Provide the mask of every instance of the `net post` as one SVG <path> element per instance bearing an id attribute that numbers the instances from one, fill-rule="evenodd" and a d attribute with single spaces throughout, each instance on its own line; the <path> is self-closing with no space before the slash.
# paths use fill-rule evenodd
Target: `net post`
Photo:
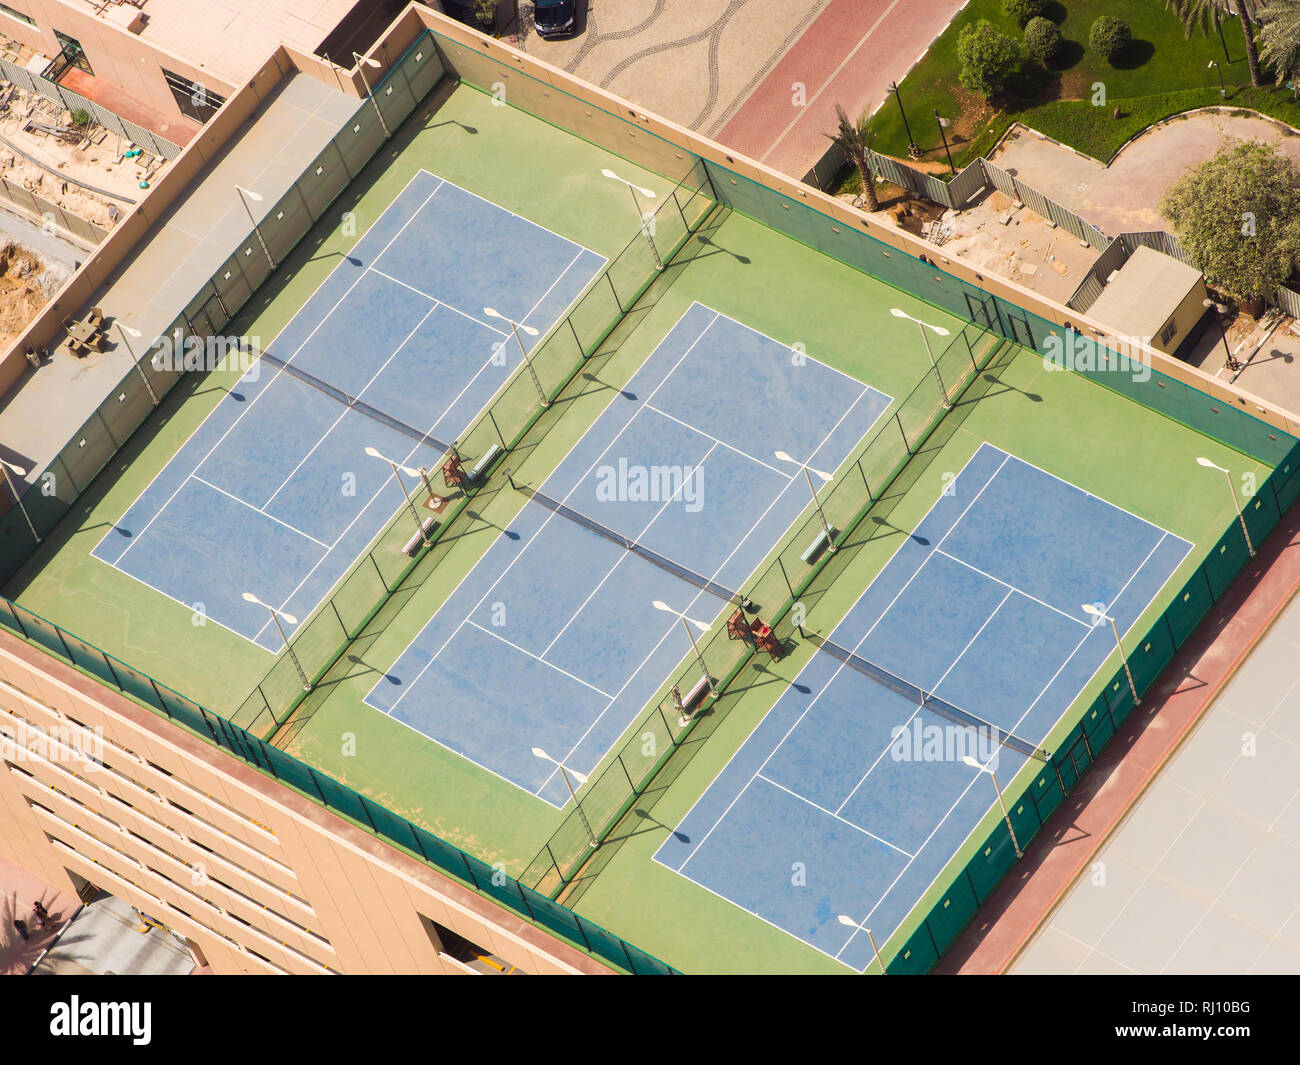
<path id="1" fill-rule="evenodd" d="M 511 487 L 517 491 L 520 490 L 513 478 L 511 469 L 507 468 L 504 472 Z"/>

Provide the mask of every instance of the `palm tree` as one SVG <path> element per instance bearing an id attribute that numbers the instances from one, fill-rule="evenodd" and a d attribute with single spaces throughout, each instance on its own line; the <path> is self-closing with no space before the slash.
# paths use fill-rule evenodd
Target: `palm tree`
<path id="1" fill-rule="evenodd" d="M 1300 77 L 1300 0 L 1273 0 L 1259 15 L 1260 31 L 1260 57 L 1276 71 L 1276 80 L 1279 85 L 1288 79 Z"/>
<path id="2" fill-rule="evenodd" d="M 1264 6 L 1264 0 L 1166 0 L 1166 6 L 1179 16 L 1183 24 L 1186 36 L 1190 37 L 1193 28 L 1198 27 L 1207 35 L 1212 30 L 1220 30 L 1225 16 L 1237 16 L 1242 26 L 1252 87 L 1262 86 L 1258 51 L 1254 34 L 1255 20 Z"/>
<path id="3" fill-rule="evenodd" d="M 851 120 L 842 105 L 837 104 L 838 128 L 836 133 L 827 135 L 843 154 L 846 160 L 854 166 L 859 174 L 868 210 L 874 212 L 880 209 L 870 165 L 871 146 L 875 135 L 868 129 L 867 118 L 864 114 L 856 123 Z"/>

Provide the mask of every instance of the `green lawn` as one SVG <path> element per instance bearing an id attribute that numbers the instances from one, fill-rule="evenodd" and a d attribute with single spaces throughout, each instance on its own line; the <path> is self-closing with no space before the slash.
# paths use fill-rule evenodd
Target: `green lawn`
<path id="1" fill-rule="evenodd" d="M 1212 60 L 1221 64 L 1230 104 L 1257 110 L 1292 124 L 1300 123 L 1300 109 L 1287 90 L 1251 90 L 1242 34 L 1235 18 L 1225 25 L 1223 38 L 1195 33 L 1186 40 L 1179 20 L 1167 11 L 1162 0 L 1073 0 L 1047 3 L 1044 14 L 1059 25 L 1065 45 L 1047 72 L 1026 59 L 1005 96 L 991 105 L 960 87 L 957 42 L 961 29 L 983 17 L 1022 43 L 1023 31 L 1002 13 L 1002 0 L 971 0 L 899 87 L 914 140 L 925 150 L 925 160 L 944 163 L 943 148 L 933 116 L 936 111 L 954 123 L 948 134 L 957 167 L 990 150 L 1011 122 L 1021 122 L 1105 162 L 1131 137 L 1156 121 L 1183 111 L 1222 103 L 1216 71 L 1208 66 Z M 1102 14 L 1119 15 L 1130 25 L 1135 42 L 1116 67 L 1087 49 L 1090 24 Z M 908 137 L 897 102 L 889 99 L 872 122 L 878 152 L 907 159 Z M 1100 107 L 1090 102 L 1098 82 L 1104 86 L 1106 104 Z M 1111 117 L 1117 104 L 1122 117 Z"/>

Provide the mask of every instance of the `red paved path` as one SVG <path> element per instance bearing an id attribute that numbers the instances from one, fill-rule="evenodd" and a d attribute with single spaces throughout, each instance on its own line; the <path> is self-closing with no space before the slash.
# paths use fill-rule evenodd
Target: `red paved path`
<path id="1" fill-rule="evenodd" d="M 1006 882 L 996 892 L 935 970 L 942 973 L 1000 973 L 1006 970 L 1164 766 L 1241 663 L 1300 587 L 1300 508 L 1291 509 L 1252 563 L 1175 659 L 1152 692 L 1111 741 L 1075 791 L 1055 813 Z"/>
<path id="2" fill-rule="evenodd" d="M 835 106 L 841 103 L 851 115 L 875 109 L 885 97 L 890 81 L 901 79 L 967 0 L 833 0 L 780 60 L 715 139 L 790 176 L 800 179 L 827 150 L 826 133 L 836 127 Z M 806 85 L 806 106 L 798 109 L 792 104 L 792 87 L 797 81 Z"/>
<path id="3" fill-rule="evenodd" d="M 58 80 L 60 85 L 89 99 L 122 118 L 142 127 L 182 148 L 191 140 L 200 127 L 186 119 L 168 117 L 138 100 L 117 86 L 101 78 L 86 74 L 73 66 L 67 69 Z"/>
<path id="4" fill-rule="evenodd" d="M 79 910 L 80 902 L 75 896 L 61 893 L 18 867 L 0 859 L 0 940 L 0 976 L 26 974 L 40 955 L 52 942 L 61 928 Z M 44 903 L 52 919 L 45 930 L 38 929 L 31 903 L 38 899 Z M 12 924 L 14 917 L 24 920 L 29 930 L 28 940 L 24 943 Z"/>

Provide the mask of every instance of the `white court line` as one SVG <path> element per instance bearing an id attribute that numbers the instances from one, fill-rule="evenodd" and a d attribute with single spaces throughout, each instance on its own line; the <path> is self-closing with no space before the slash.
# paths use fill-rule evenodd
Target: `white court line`
<path id="1" fill-rule="evenodd" d="M 958 564 L 967 568 L 1004 587 L 1011 589 L 1019 594 L 1075 623 L 1091 628 L 1088 623 L 1049 603 L 1034 596 L 1020 588 L 977 567 L 967 561 L 940 549 L 936 548 L 934 552 Z"/>
<path id="2" fill-rule="evenodd" d="M 547 660 L 541 655 L 536 654 L 516 644 L 497 633 L 493 632 L 467 617 L 462 624 L 471 626 L 493 637 L 506 644 L 515 650 L 543 664 L 574 681 L 586 687 L 607 699 L 612 698 L 607 693 L 590 683 Z"/>
<path id="3" fill-rule="evenodd" d="M 1013 593 L 1014 589 L 1009 588 L 998 605 L 987 617 L 936 682 L 929 689 L 929 694 L 935 695 L 944 678 L 949 675 L 986 627 L 990 624 L 997 613 Z M 889 749 L 886 747 L 845 797 L 835 812 L 839 813 L 851 800 L 880 762 Z M 922 686 L 923 695 L 927 690 Z"/>
<path id="4" fill-rule="evenodd" d="M 352 403 L 344 406 L 335 420 L 304 455 L 265 502 L 263 506 L 269 506 L 278 494 L 288 485 L 316 451 L 333 433 L 340 423 L 355 409 Z M 350 398 L 355 402 L 361 400 L 367 390 L 410 341 L 438 307 L 435 300 L 433 305 L 394 350 L 355 396 Z"/>
<path id="5" fill-rule="evenodd" d="M 705 887 L 705 890 L 727 901 L 741 909 L 748 914 L 752 912 L 723 895 L 720 894 L 712 889 L 708 888 L 691 878 L 689 875 L 682 871 L 692 858 L 696 855 L 703 844 L 704 840 L 720 822 L 724 819 L 731 808 L 748 787 L 748 782 L 739 789 L 737 795 L 713 824 L 703 838 L 692 848 L 690 853 L 686 859 L 682 862 L 680 867 L 673 870 L 699 886 Z M 1142 571 L 1161 544 L 1165 536 L 1175 539 L 1181 540 L 1181 538 L 1171 534 L 1150 522 L 1140 518 L 1136 515 L 1129 515 L 1158 531 L 1163 535 L 1161 537 L 1151 549 L 1139 565 L 1133 570 L 1123 586 L 1113 599 L 1112 603 L 1118 600 Z M 1069 664 L 1087 640 L 1089 635 L 1091 635 L 1092 627 L 1088 627 L 1088 631 L 1076 646 L 1070 653 L 1044 688 L 1030 705 L 1030 706 L 1025 712 L 1017 721 L 1015 726 L 1013 726 L 1012 731 L 1031 713 L 1033 709 L 1055 682 L 1062 672 Z M 725 775 L 727 769 L 735 758 L 739 756 L 752 739 L 754 734 L 763 723 L 761 720 L 752 732 L 746 738 L 740 745 L 724 767 L 719 772 L 697 801 L 692 806 L 684 816 L 679 820 L 679 827 L 687 822 L 695 810 L 702 802 L 719 778 Z M 804 712 L 800 714 L 799 718 L 787 733 L 780 739 L 772 752 L 764 761 L 763 766 L 765 767 L 767 763 L 771 758 L 781 747 L 794 729 L 812 707 L 823 692 L 829 688 L 843 667 L 842 663 L 832 674 L 822 689 L 814 697 L 812 702 Z M 929 841 L 939 830 L 943 825 L 947 818 L 961 801 L 969 790 L 978 780 L 978 776 L 976 776 L 958 798 L 957 800 L 945 815 L 936 824 L 930 835 L 918 850 L 917 855 L 919 856 L 924 850 Z M 1006 465 L 1006 458 L 1016 458 L 1016 457 L 1007 452 L 985 442 L 981 444 L 981 449 L 987 447 L 993 450 L 1000 452 L 1004 455 L 1003 461 L 994 472 L 990 475 L 988 479 L 976 495 L 976 499 Z M 915 859 L 909 859 L 908 866 L 904 870 L 900 872 L 891 885 L 883 891 L 870 910 L 873 914 L 879 906 L 888 896 L 890 892 L 906 870 Z M 1081 693 L 1104 666 L 1111 656 L 1107 654 L 1087 682 L 1083 686 L 1070 702 L 1071 707 Z M 940 541 L 940 546 L 945 538 L 956 528 L 969 510 L 974 501 L 974 500 L 966 507 L 949 529 Z M 915 528 L 919 529 L 925 522 L 938 504 L 944 498 L 941 494 L 927 511 L 920 521 L 916 524 Z M 871 586 L 868 587 L 849 610 L 846 612 L 845 617 L 852 613 L 858 604 L 870 592 Z M 979 817 L 972 826 L 966 837 L 967 841 L 983 820 L 987 813 L 987 811 Z M 1041 470 L 1037 466 L 1033 468 L 1044 474 L 1073 487 L 1077 488 L 1077 486 L 1070 485 L 1070 482 Z M 925 892 L 929 890 L 942 874 L 943 870 L 941 868 L 939 872 L 931 882 L 931 885 L 926 887 L 917 897 L 923 896 Z M 809 946 L 812 946 L 812 944 L 786 929 L 780 929 L 787 934 Z M 885 610 L 872 626 L 873 629 L 894 604 L 898 598 L 896 595 L 894 600 Z M 883 573 L 884 571 L 897 555 L 897 550 L 880 572 Z M 1107 500 L 1094 496 L 1099 501 L 1110 506 L 1116 506 Z M 672 868 L 658 858 L 657 855 L 653 858 L 666 868 Z M 1157 588 L 1149 600 L 1147 605 L 1149 606 L 1151 601 L 1154 601 L 1155 596 L 1160 591 Z M 848 947 L 854 937 L 850 937 L 850 940 L 844 944 L 839 953 Z M 760 775 L 762 767 L 760 767 L 760 773 L 756 773 L 750 777 L 750 782 L 756 776 Z M 1145 609 L 1145 607 L 1137 612 L 1138 619 Z M 907 543 L 906 539 L 903 544 L 900 544 L 899 551 Z M 801 670 L 800 676 L 809 668 L 805 666 L 804 670 Z M 931 551 L 938 551 L 939 545 L 938 545 Z M 820 948 L 814 947 L 814 949 L 818 949 L 822 954 L 827 952 L 821 951 Z M 766 923 L 771 924 L 772 922 L 768 921 L 760 917 Z M 991 801 L 989 809 L 993 809 L 993 805 Z M 838 960 L 839 954 L 837 953 L 834 957 Z M 1126 632 L 1132 631 L 1132 625 Z M 1186 552 L 1184 552 L 1183 558 L 1186 559 Z M 1031 466 L 1033 464 L 1025 463 L 1025 465 Z M 1123 508 L 1116 507 L 1115 509 L 1122 510 Z M 1188 544 L 1189 550 L 1193 545 Z M 1003 600 L 1004 603 L 1010 592 Z M 1168 584 L 1168 577 L 1164 583 Z M 970 461 L 973 461 L 974 457 L 973 455 Z M 1173 570 L 1176 571 L 1177 567 L 1176 565 Z M 964 839 L 962 845 L 966 844 Z M 1180 559 L 1179 565 L 1182 565 Z M 1182 542 L 1187 543 L 1184 539 Z M 1027 758 L 1025 763 L 1028 764 Z M 1018 459 L 1016 461 L 1024 461 Z M 915 573 L 911 576 L 915 577 Z M 1006 582 L 998 582 L 1004 584 Z M 960 846 L 956 849 L 960 850 Z M 1161 587 L 1165 586 L 1162 583 Z M 1135 619 L 1134 624 L 1137 624 Z M 880 761 L 877 758 L 877 763 Z M 868 913 L 868 918 L 871 916 Z M 1014 590 L 1019 591 L 1019 589 Z"/>
<path id="6" fill-rule="evenodd" d="M 675 423 L 712 441 L 715 446 L 719 445 L 783 477 L 788 481 L 793 479 L 794 475 L 784 470 L 777 468 L 738 448 L 658 408 L 651 405 L 647 402 L 643 407 Z"/>
<path id="7" fill-rule="evenodd" d="M 193 480 L 221 494 L 245 507 L 258 513 L 272 521 L 316 544 L 328 551 L 330 546 L 282 520 L 213 483 L 201 477 L 196 473 L 191 473 L 186 481 Z"/>
<path id="8" fill-rule="evenodd" d="M 795 792 L 789 788 L 768 777 L 761 774 L 756 774 L 756 779 L 760 779 L 778 789 L 785 792 L 793 797 L 861 834 L 865 835 L 874 840 L 907 857 L 913 857 L 911 853 L 876 835 L 859 825 L 845 819 L 836 812 L 826 809 L 805 796 Z"/>
<path id="9" fill-rule="evenodd" d="M 546 654 L 578 618 L 586 606 L 599 592 L 609 578 L 630 553 L 625 550 L 588 596 L 572 613 L 569 619 L 541 653 Z M 684 492 L 688 483 L 699 471 L 718 445 L 714 443 L 694 467 L 690 476 L 682 479 L 680 484 L 663 504 L 634 540 L 639 541 L 649 527 L 676 499 L 679 494 Z"/>
<path id="10" fill-rule="evenodd" d="M 458 315 L 483 326 L 500 337 L 509 338 L 510 334 L 503 330 L 488 324 L 475 316 L 439 299 L 431 294 L 376 267 L 371 266 L 368 270 L 392 282 L 440 305 Z"/>
<path id="11" fill-rule="evenodd" d="M 483 373 L 491 366 L 495 352 L 502 345 L 498 345 L 488 356 L 481 366 L 431 424 L 425 434 L 427 436 L 449 415 L 461 398 L 468 392 Z M 525 368 L 522 363 L 493 392 L 485 401 L 478 411 L 468 417 L 465 425 L 472 425 L 476 419 L 480 417 L 485 409 L 489 409 L 498 396 L 508 389 L 515 380 L 524 372 Z M 357 513 L 335 540 L 335 546 L 350 532 L 352 528 L 370 508 L 383 490 L 382 482 L 364 506 Z M 286 607 L 311 578 L 319 567 L 325 563 L 327 556 L 319 559 L 280 605 L 282 609 Z M 348 577 L 348 572 L 351 567 L 351 560 L 340 576 L 322 594 L 309 613 L 314 613 L 329 597 L 335 588 Z M 528 312 L 530 316 L 535 312 L 537 308 L 562 277 L 567 276 L 583 252 L 593 255 L 597 254 L 584 248 L 546 292 Z M 590 288 L 590 280 L 578 293 L 566 308 L 562 309 L 558 318 L 557 322 L 563 319 L 582 297 L 585 292 Z M 381 521 L 379 529 L 365 546 L 367 551 L 383 534 L 387 521 Z M 424 444 L 418 443 L 413 445 L 406 454 L 403 464 L 408 464 Z M 258 632 L 259 637 L 270 623 L 269 619 Z M 453 311 L 457 310 L 448 304 L 439 304 Z M 567 240 L 558 234 L 551 234 L 562 241 Z M 461 314 L 471 320 L 478 321 L 470 316 Z M 357 554 L 356 558 L 360 558 L 364 551 Z M 460 436 L 459 432 L 451 435 Z"/>
<path id="12" fill-rule="evenodd" d="M 284 370 L 278 367 L 276 372 L 257 393 L 251 402 L 245 405 L 236 417 L 226 429 L 193 465 L 191 472 L 196 472 L 256 404 L 258 400 L 264 396 Z M 290 363 L 312 338 L 357 286 L 367 276 L 369 269 L 362 271 L 352 283 L 332 306 L 287 359 L 283 360 L 286 365 Z M 175 457 L 185 450 L 192 438 L 202 431 L 204 427 L 222 403 L 226 402 L 226 397 L 222 397 L 217 406 L 200 423 L 173 454 L 173 458 L 165 464 L 131 505 L 133 507 L 147 495 L 154 481 L 168 469 Z M 127 547 L 111 565 L 122 572 L 126 572 L 119 565 L 133 546 L 142 538 L 154 521 L 170 504 L 180 490 L 179 486 L 158 509 Z M 441 185 L 440 183 L 425 199 L 403 226 L 394 235 L 385 246 L 383 252 L 391 245 L 429 201 Z M 279 335 L 283 334 L 303 312 L 316 293 L 313 293 L 285 327 Z M 335 274 L 343 268 L 343 263 L 340 263 L 326 278 L 315 291 L 319 291 Z M 246 380 L 256 367 L 260 365 L 260 359 L 258 363 L 243 375 L 236 384 L 236 386 Z M 134 575 L 127 573 L 128 577 Z"/>
<path id="13" fill-rule="evenodd" d="M 716 582 L 723 571 L 740 550 L 748 543 L 750 538 L 764 522 L 769 514 L 781 501 L 787 492 L 791 491 L 796 475 L 788 475 L 786 485 L 779 492 L 775 493 L 769 503 L 748 530 L 736 543 L 731 550 L 708 578 Z M 864 431 L 859 439 L 864 438 L 879 421 L 892 402 L 890 397 L 869 386 L 864 385 L 860 382 L 856 382 L 860 386 L 858 394 L 835 423 L 827 432 L 821 441 L 813 451 L 814 456 L 820 452 L 827 442 L 835 433 L 843 422 L 862 399 L 866 395 L 870 394 L 878 396 L 885 401 L 885 405 L 873 421 Z M 637 667 L 629 674 L 628 678 L 620 688 L 616 698 L 633 682 L 648 662 L 658 651 L 671 632 L 670 626 L 660 639 Z M 612 702 L 591 723 L 571 748 L 566 757 L 570 757 L 600 723 L 612 708 Z M 686 609 L 689 613 L 706 594 L 703 590 L 697 590 L 694 596 L 689 602 Z M 799 512 L 798 516 L 789 528 L 802 519 L 804 514 L 812 509 L 811 505 L 805 505 Z M 772 544 L 764 553 L 764 558 L 781 538 L 783 531 L 777 533 L 772 539 Z M 642 539 L 660 515 L 656 516 L 643 530 L 638 540 Z M 710 330 L 717 319 L 716 317 L 705 328 L 701 334 L 700 339 Z M 670 370 L 669 377 L 682 365 L 682 359 Z M 715 619 L 721 615 L 722 610 L 717 610 L 712 615 Z M 837 468 L 849 460 L 847 458 L 837 464 Z M 695 428 L 684 423 L 678 422 L 689 429 Z M 692 308 L 696 306 L 705 306 L 697 302 L 692 304 Z M 734 323 L 743 328 L 749 328 L 741 323 Z M 753 578 L 753 570 L 745 579 Z M 758 566 L 762 564 L 763 558 L 754 565 Z M 656 408 L 650 407 L 658 413 L 664 413 Z M 742 452 L 738 452 L 746 457 L 753 458 Z M 850 449 L 849 458 L 852 458 L 852 449 Z M 682 317 L 690 313 L 689 309 Z M 645 405 L 650 406 L 649 399 Z M 724 446 L 728 446 L 723 442 L 719 441 Z M 849 380 L 854 380 L 844 375 Z M 726 317 L 719 314 L 718 317 Z M 769 336 L 767 340 L 773 340 Z M 553 770 L 551 777 L 555 775 Z M 772 342 L 780 345 L 777 341 Z M 705 307 L 706 311 L 711 309 Z M 608 755 L 608 750 L 604 753 Z M 777 470 L 778 473 L 784 472 Z M 549 784 L 549 777 L 547 783 Z"/>
<path id="14" fill-rule="evenodd" d="M 823 686 L 813 697 L 809 704 L 788 729 L 752 776 L 761 772 L 780 749 L 808 713 L 812 711 L 823 694 L 828 691 L 839 675 L 848 664 L 840 660 L 837 665 Z M 718 772 L 714 779 L 682 818 L 679 824 L 685 823 L 691 816 L 696 808 L 703 802 L 715 782 L 725 774 L 733 761 L 738 757 L 766 719 L 767 715 L 764 716 Z M 870 626 L 865 634 L 856 644 L 853 649 L 855 653 L 870 636 L 876 627 L 893 606 L 925 564 L 923 559 L 903 586 Z M 884 573 L 911 539 L 909 535 L 902 542 L 876 576 L 845 614 L 845 618 L 854 611 L 858 605 L 869 593 L 879 576 Z M 952 531 L 979 496 L 1006 462 L 1006 457 L 1004 452 L 1004 460 L 981 487 L 975 496 L 949 528 L 948 532 Z M 682 864 L 682 868 L 690 861 L 708 836 L 730 809 L 736 800 L 732 801 L 690 852 Z M 945 496 L 941 493 L 931 505 L 914 528 L 920 528 Z M 815 655 L 811 662 L 800 671 L 800 675 L 817 660 Z M 957 480 L 966 472 L 964 467 Z M 920 712 L 919 706 L 913 716 Z M 968 460 L 967 466 L 975 459 Z"/>
<path id="15" fill-rule="evenodd" d="M 542 522 L 520 549 L 516 555 L 467 613 L 466 618 L 477 611 L 484 601 L 510 572 L 516 563 L 524 557 L 528 549 L 556 515 L 555 511 L 548 511 Z M 628 420 L 616 435 L 614 439 L 578 478 L 573 486 L 560 502 L 564 503 L 577 490 L 596 466 L 605 456 L 614 444 L 629 428 L 639 412 L 639 409 L 629 416 Z M 410 684 L 400 695 L 387 712 L 390 716 L 400 703 L 403 697 L 417 686 L 419 679 L 437 657 L 439 657 L 449 643 L 452 637 L 448 638 L 415 677 Z M 700 334 L 677 360 L 678 364 L 687 357 L 704 334 L 702 330 Z M 668 379 L 666 374 L 644 402 L 649 402 Z M 605 409 L 593 424 L 593 428 L 610 408 L 618 397 L 617 392 L 610 400 Z M 457 589 L 478 567 L 474 566 L 457 585 Z M 455 593 L 454 589 L 446 601 L 449 601 Z M 416 640 L 420 639 L 418 634 Z"/>

